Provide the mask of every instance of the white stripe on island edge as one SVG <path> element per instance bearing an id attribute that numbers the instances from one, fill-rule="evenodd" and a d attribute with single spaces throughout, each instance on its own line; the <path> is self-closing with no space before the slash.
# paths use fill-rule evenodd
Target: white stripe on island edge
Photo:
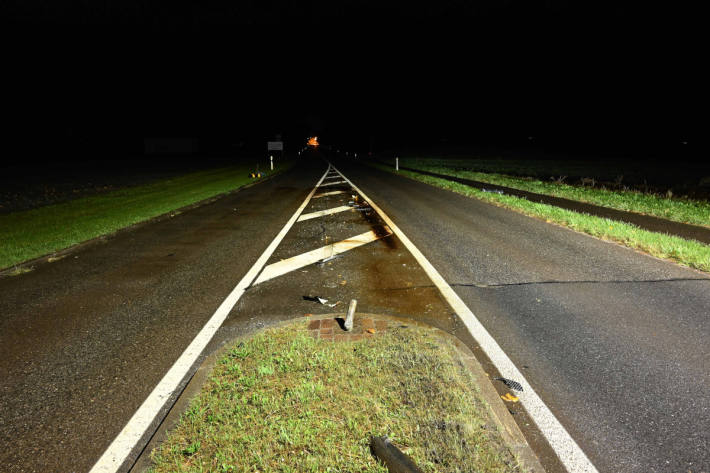
<path id="1" fill-rule="evenodd" d="M 387 231 L 387 235 L 379 235 L 372 231 L 367 232 L 336 243 L 325 246 L 266 266 L 253 285 L 255 285 L 317 262 L 323 259 L 343 253 L 366 244 L 391 235 L 391 231 L 385 227 Z"/>
<path id="2" fill-rule="evenodd" d="M 516 394 L 567 470 L 572 473 L 598 473 L 596 468 L 579 446 L 533 389 L 519 370 L 472 312 L 427 259 L 383 211 L 353 183 L 343 176 L 358 193 L 369 203 L 408 249 L 436 286 L 454 311 L 461 319 L 471 334 L 503 377 L 520 382 L 525 387 L 524 391 Z"/>
<path id="3" fill-rule="evenodd" d="M 310 213 L 301 215 L 298 219 L 298 222 L 311 219 L 333 214 L 339 213 L 344 211 L 353 210 L 353 208 L 349 206 L 340 206 L 333 208 L 324 210 Z"/>
<path id="4" fill-rule="evenodd" d="M 318 187 L 322 187 L 334 185 L 347 183 L 349 181 L 339 181 L 335 182 L 330 182 L 322 184 Z"/>
<path id="5" fill-rule="evenodd" d="M 246 289 L 261 270 L 309 202 L 325 176 L 325 172 L 316 185 L 279 233 L 242 279 L 217 309 L 205 325 L 142 404 L 92 468 L 89 473 L 115 473 L 121 467 L 153 422 L 155 418 L 176 390 L 183 379 Z"/>
<path id="6" fill-rule="evenodd" d="M 348 191 L 339 190 L 338 191 L 334 191 L 317 194 L 313 196 L 313 199 L 321 198 L 322 197 L 335 195 L 348 193 L 346 192 Z"/>

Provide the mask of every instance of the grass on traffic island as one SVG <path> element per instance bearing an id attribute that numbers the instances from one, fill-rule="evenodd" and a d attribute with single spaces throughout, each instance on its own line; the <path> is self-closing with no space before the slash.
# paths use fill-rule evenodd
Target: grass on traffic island
<path id="1" fill-rule="evenodd" d="M 444 179 L 403 170 L 397 171 L 385 165 L 370 163 L 374 167 L 470 197 L 475 198 L 503 207 L 518 211 L 526 215 L 542 219 L 550 223 L 555 223 L 602 239 L 616 242 L 628 247 L 640 250 L 656 257 L 669 259 L 686 266 L 710 273 L 710 246 L 696 241 L 645 230 L 631 224 L 572 211 L 547 204 L 535 203 L 522 198 L 483 191 L 473 187 Z"/>
<path id="2" fill-rule="evenodd" d="M 426 472 L 515 472 L 523 469 L 503 442 L 496 425 L 491 419 L 488 404 L 480 397 L 471 375 L 458 359 L 455 349 L 428 328 L 395 324 L 373 336 L 367 332 L 355 341 L 332 341 L 332 337 L 313 336 L 313 323 L 299 322 L 285 327 L 268 330 L 234 346 L 217 363 L 209 378 L 167 439 L 153 454 L 152 473 L 218 471 L 255 472 L 387 472 L 369 452 L 369 436 L 387 435 Z"/>
<path id="3" fill-rule="evenodd" d="M 228 167 L 195 172 L 145 185 L 126 188 L 100 195 L 85 197 L 62 203 L 4 215 L 0 215 L 0 270 L 26 261 L 62 250 L 82 242 L 111 233 L 134 224 L 168 213 L 175 214 L 176 210 L 236 189 L 255 181 L 248 175 L 254 166 L 238 165 Z M 275 173 L 288 168 L 294 163 L 288 161 L 278 166 Z M 16 268 L 16 274 L 26 272 L 28 268 Z"/>

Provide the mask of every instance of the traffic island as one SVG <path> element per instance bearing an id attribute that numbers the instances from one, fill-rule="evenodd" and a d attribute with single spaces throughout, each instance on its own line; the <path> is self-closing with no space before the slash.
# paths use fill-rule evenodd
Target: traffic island
<path id="1" fill-rule="evenodd" d="M 358 313 L 353 329 L 346 333 L 336 315 L 303 318 L 238 341 L 222 353 L 202 387 L 165 440 L 152 454 L 151 472 L 233 471 L 238 472 L 307 472 L 336 471 L 385 472 L 389 470 L 371 453 L 371 438 L 384 436 L 425 472 L 503 472 L 540 471 L 539 465 L 531 452 L 523 451 L 510 434 L 510 426 L 500 420 L 500 399 L 486 394 L 478 385 L 489 382 L 471 369 L 470 354 L 462 351 L 462 345 L 439 330 L 404 319 Z"/>

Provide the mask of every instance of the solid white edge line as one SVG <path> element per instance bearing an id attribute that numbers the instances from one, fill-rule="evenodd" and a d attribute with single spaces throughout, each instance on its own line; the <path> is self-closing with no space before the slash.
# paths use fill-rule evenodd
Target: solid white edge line
<path id="1" fill-rule="evenodd" d="M 472 312 L 427 259 L 387 215 L 348 178 L 342 177 L 361 195 L 380 216 L 411 253 L 433 282 L 454 311 L 461 319 L 472 336 L 478 343 L 503 377 L 519 381 L 524 387 L 524 391 L 516 394 L 569 473 L 597 473 L 597 469 L 575 441 L 529 384 L 523 375 Z"/>
<path id="2" fill-rule="evenodd" d="M 217 331 L 241 296 L 263 267 L 307 205 L 328 171 L 326 171 L 284 227 L 228 296 L 223 301 L 205 325 L 138 409 L 91 469 L 89 473 L 114 473 L 121 467 L 176 389 L 189 370 Z"/>

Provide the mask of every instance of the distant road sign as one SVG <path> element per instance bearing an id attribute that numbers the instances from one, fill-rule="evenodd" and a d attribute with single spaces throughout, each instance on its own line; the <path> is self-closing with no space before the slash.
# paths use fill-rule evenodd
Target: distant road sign
<path id="1" fill-rule="evenodd" d="M 270 141 L 268 142 L 267 143 L 267 150 L 271 151 L 272 150 L 276 150 L 283 151 L 283 142 L 281 141 Z"/>

